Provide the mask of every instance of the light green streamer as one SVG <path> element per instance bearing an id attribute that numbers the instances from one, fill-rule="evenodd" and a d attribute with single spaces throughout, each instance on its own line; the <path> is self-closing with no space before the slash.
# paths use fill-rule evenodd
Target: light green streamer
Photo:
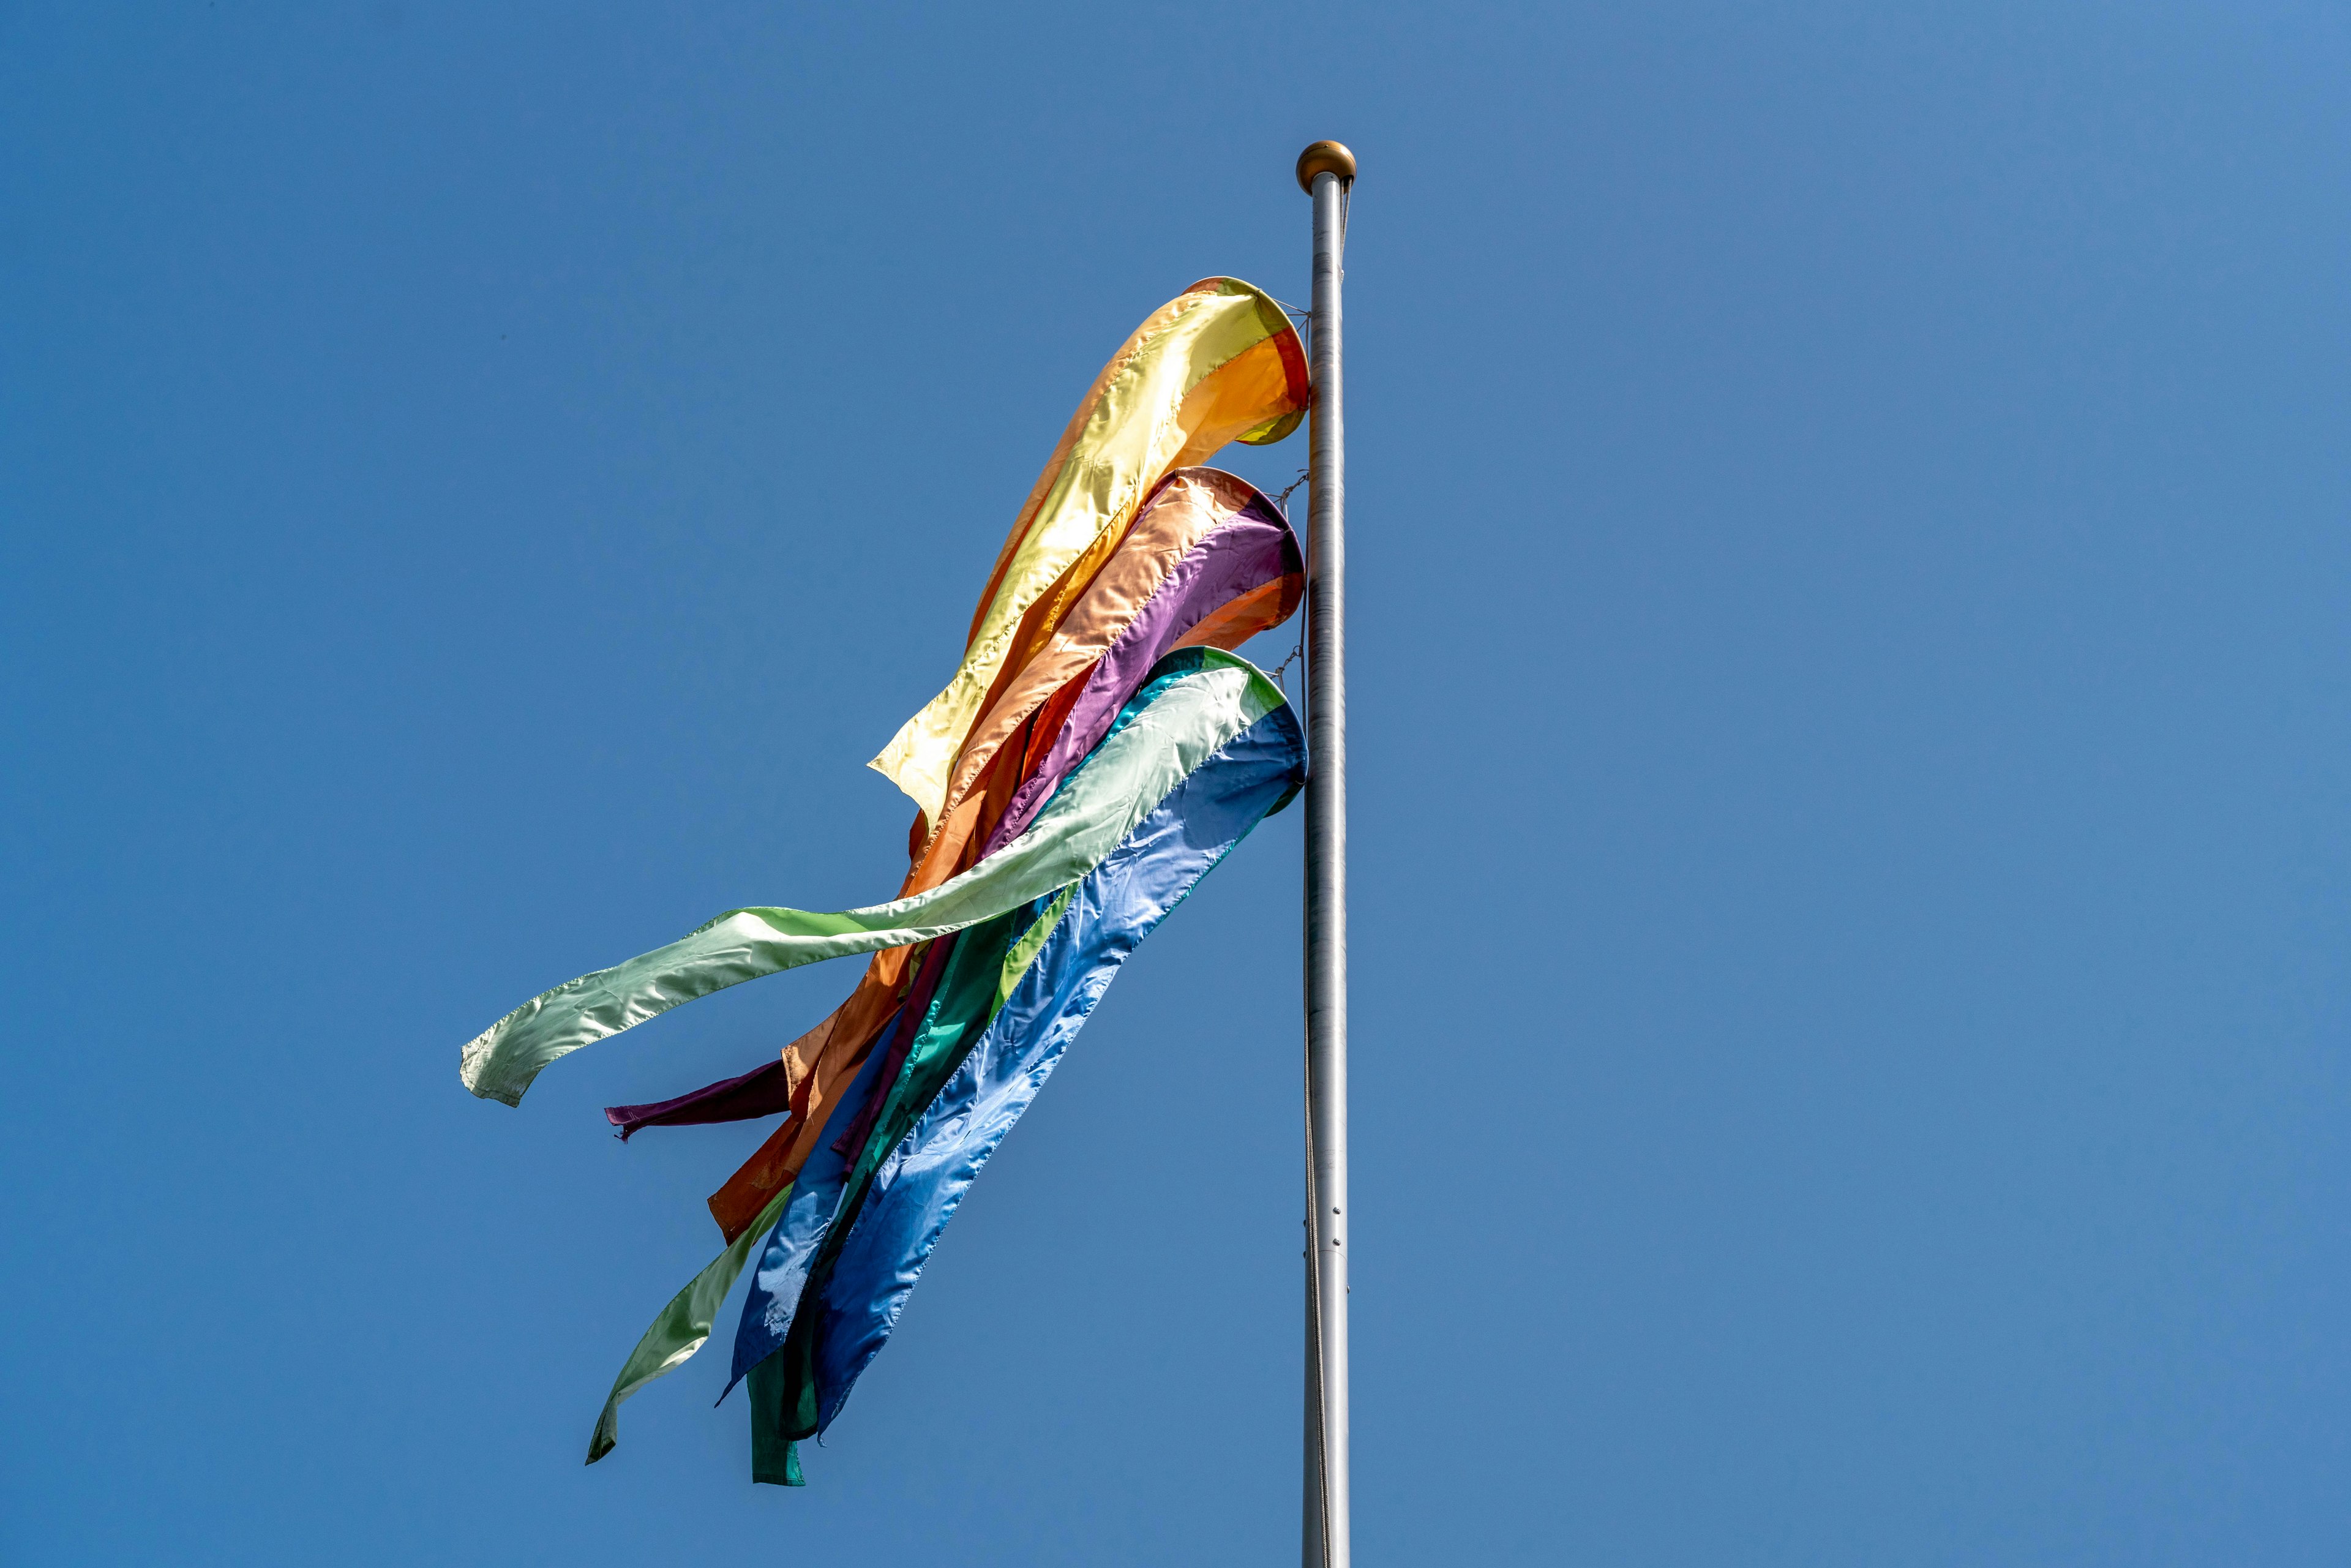
<path id="1" fill-rule="evenodd" d="M 995 1001 L 989 1016 L 1003 1006 L 1066 912 L 1075 888 L 1075 884 L 1064 888 L 1007 953 L 1001 964 Z"/>
<path id="2" fill-rule="evenodd" d="M 710 1336 L 716 1312 L 747 1262 L 751 1249 L 765 1239 L 778 1219 L 792 1188 L 788 1183 L 734 1243 L 678 1293 L 647 1330 L 619 1375 L 601 1413 L 588 1455 L 588 1464 L 601 1459 L 616 1445 L 618 1406 L 650 1382 L 671 1372 L 695 1354 Z M 1065 914 L 1075 887 L 1064 887 L 1004 958 L 995 1003 L 999 1009 Z"/>
<path id="3" fill-rule="evenodd" d="M 670 1301 L 646 1331 L 617 1377 L 595 1427 L 586 1462 L 593 1465 L 617 1444 L 617 1415 L 620 1405 L 652 1381 L 675 1369 L 697 1353 L 711 1334 L 716 1314 L 747 1261 L 751 1249 L 764 1240 L 781 1212 L 794 1184 L 787 1183 L 747 1229 Z"/>
<path id="4" fill-rule="evenodd" d="M 720 915 L 681 940 L 610 968 L 582 976 L 526 1002 L 464 1046 L 460 1082 L 475 1095 L 517 1105 L 540 1070 L 563 1055 L 718 989 L 812 962 L 927 940 L 979 923 L 1080 881 L 1195 768 L 1284 700 L 1271 682 L 1238 656 L 1203 649 L 1201 667 L 1177 677 L 1075 770 L 1021 837 L 956 878 L 918 895 L 868 908 L 824 914 L 774 907 L 740 909 Z"/>

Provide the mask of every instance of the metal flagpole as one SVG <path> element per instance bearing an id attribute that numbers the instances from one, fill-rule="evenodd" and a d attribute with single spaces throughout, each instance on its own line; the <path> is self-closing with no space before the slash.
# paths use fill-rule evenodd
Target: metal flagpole
<path id="1" fill-rule="evenodd" d="M 1348 1568 L 1350 1562 L 1347 1268 L 1344 1248 L 1347 1197 L 1345 774 L 1343 461 L 1341 285 L 1348 195 L 1357 166 L 1349 149 L 1327 140 L 1307 147 L 1297 162 L 1297 178 L 1312 198 L 1313 260 L 1310 345 L 1311 382 L 1307 669 L 1310 771 L 1306 792 L 1307 856 L 1305 926 L 1308 1183 L 1309 1215 L 1307 1402 L 1303 1559 L 1305 1568 Z"/>

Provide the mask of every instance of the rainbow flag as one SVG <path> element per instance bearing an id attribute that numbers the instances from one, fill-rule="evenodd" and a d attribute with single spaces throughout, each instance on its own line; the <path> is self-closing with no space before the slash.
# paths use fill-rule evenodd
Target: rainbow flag
<path id="1" fill-rule="evenodd" d="M 460 1079 L 474 1094 L 517 1105 L 538 1073 L 562 1056 L 713 991 L 825 958 L 868 954 L 865 975 L 840 1008 L 764 1065 L 664 1102 L 607 1110 L 624 1139 L 641 1129 L 779 1116 L 770 1137 L 710 1198 L 726 1249 L 657 1315 L 615 1379 L 589 1445 L 591 1464 L 615 1446 L 621 1403 L 699 1351 L 737 1281 L 750 1273 L 728 1384 L 749 1383 L 755 1479 L 800 1485 L 796 1442 L 829 1427 L 891 1329 L 960 1197 L 1039 1090 L 1125 958 L 1216 862 L 1303 783 L 1304 737 L 1280 688 L 1230 650 L 1293 614 L 1304 587 L 1300 546 L 1277 505 L 1242 479 L 1199 464 L 1229 441 L 1275 442 L 1297 427 L 1309 400 L 1304 355 L 1282 308 L 1247 283 L 1211 277 L 1153 313 L 1110 361 L 1079 407 L 998 553 L 953 677 L 872 762 L 917 801 L 906 876 L 890 902 L 840 912 L 758 906 L 726 912 L 668 946 L 541 993 L 465 1044 Z"/>

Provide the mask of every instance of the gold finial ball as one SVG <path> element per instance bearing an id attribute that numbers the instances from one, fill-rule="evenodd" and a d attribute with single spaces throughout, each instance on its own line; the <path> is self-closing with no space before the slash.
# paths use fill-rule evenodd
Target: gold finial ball
<path id="1" fill-rule="evenodd" d="M 1300 186 L 1311 194 L 1316 175 L 1326 172 L 1335 174 L 1343 183 L 1351 183 L 1356 174 L 1356 160 L 1346 145 L 1334 141 L 1319 141 L 1307 147 L 1299 157 L 1296 171 Z"/>

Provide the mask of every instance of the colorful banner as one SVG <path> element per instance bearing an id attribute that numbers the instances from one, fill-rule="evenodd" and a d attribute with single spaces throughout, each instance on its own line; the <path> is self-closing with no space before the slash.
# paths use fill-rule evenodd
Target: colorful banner
<path id="1" fill-rule="evenodd" d="M 939 884 L 1013 836 L 1002 825 L 1008 811 L 1024 826 L 1162 653 L 1180 645 L 1233 648 L 1292 614 L 1303 592 L 1302 559 L 1295 538 L 1276 505 L 1243 479 L 1211 468 L 1187 468 L 1170 475 L 1145 504 L 1120 547 L 1043 643 L 1020 643 L 1025 663 L 1008 671 L 966 744 L 972 766 L 959 766 L 938 828 L 909 849 L 914 862 L 900 891 L 903 897 Z M 835 1012 L 785 1049 L 779 1078 L 794 1113 L 708 1201 L 712 1215 L 731 1241 L 808 1157 L 830 1116 L 834 1084 L 860 1068 L 885 1016 L 904 991 L 904 949 L 877 953 L 852 995 Z M 696 1117 L 705 1107 L 698 1094 L 683 1097 L 680 1117 Z"/>
<path id="2" fill-rule="evenodd" d="M 1177 789 L 1125 843 L 1063 896 L 1054 926 L 977 1043 L 964 1057 L 905 1135 L 881 1160 L 826 1283 L 814 1351 L 820 1433 L 836 1418 L 859 1375 L 883 1345 L 940 1235 L 977 1173 L 1036 1095 L 1128 956 L 1205 873 L 1304 779 L 1304 747 L 1295 718 L 1284 708 L 1263 718 Z"/>
<path id="3" fill-rule="evenodd" d="M 1152 315 L 1105 367 L 1079 408 L 1012 528 L 973 621 L 963 661 L 946 688 L 908 722 L 872 764 L 914 799 L 931 825 L 938 822 L 952 766 L 1008 654 L 1024 616 L 1042 599 L 1057 622 L 1055 604 L 1084 588 L 1089 564 L 1109 557 L 1140 503 L 1174 469 L 1198 464 L 1235 439 L 1260 444 L 1280 440 L 1295 427 L 1310 399 L 1310 378 L 1298 336 L 1280 305 L 1259 289 L 1229 277 L 1205 279 Z"/>
<path id="4" fill-rule="evenodd" d="M 1290 616 L 1303 591 L 1302 564 L 1297 540 L 1277 507 L 1251 485 L 1222 471 L 1196 467 L 1171 475 L 1142 509 L 1124 544 L 1072 609 L 1059 632 L 997 695 L 968 738 L 947 798 L 946 820 L 909 873 L 901 896 L 931 887 L 1018 835 L 1163 654 L 1186 644 L 1231 648 Z M 775 1062 L 664 1103 L 608 1108 L 607 1118 L 627 1136 L 644 1125 L 680 1125 L 761 1116 L 789 1111 L 794 1075 L 787 1063 Z M 1016 783 L 993 782 L 1008 763 L 1019 765 Z"/>
<path id="5" fill-rule="evenodd" d="M 644 1385 L 677 1368 L 693 1356 L 709 1338 L 716 1312 L 746 1265 L 755 1232 L 746 1232 L 679 1291 L 650 1326 L 624 1364 L 598 1417 L 586 1460 L 595 1464 L 617 1445 L 619 1406 Z M 778 1194 L 764 1216 L 770 1223 L 782 1209 L 787 1194 Z"/>
<path id="6" fill-rule="evenodd" d="M 467 1044 L 461 1056 L 461 1082 L 475 1095 L 517 1105 L 536 1074 L 559 1057 L 716 990 L 811 962 L 935 938 L 1049 895 L 1087 873 L 1192 769 L 1284 699 L 1273 685 L 1236 656 L 1225 655 L 1172 685 L 1155 708 L 1152 723 L 1131 726 L 1113 736 L 1078 769 L 1020 839 L 931 892 L 864 909 L 823 914 L 778 907 L 739 909 L 721 915 L 680 940 L 616 967 L 580 977 L 524 1003 Z"/>
<path id="7" fill-rule="evenodd" d="M 726 1248 L 665 1305 L 626 1360 L 595 1423 L 590 1463 L 614 1448 L 622 1403 L 697 1353 L 736 1281 L 750 1273 L 727 1385 L 749 1380 L 755 1479 L 800 1485 L 796 1442 L 829 1425 L 883 1343 L 960 1197 L 1040 1088 L 1126 957 L 1201 876 L 1303 781 L 1304 739 L 1279 689 L 1231 650 L 1292 615 L 1304 591 L 1302 553 L 1278 506 L 1238 476 L 1198 465 L 1228 442 L 1272 443 L 1299 425 L 1311 397 L 1305 355 L 1282 308 L 1248 283 L 1210 277 L 1153 313 L 1104 367 L 1070 422 L 999 550 L 953 677 L 872 762 L 920 806 L 897 898 L 836 913 L 766 906 L 728 911 L 674 943 L 534 997 L 465 1045 L 460 1081 L 475 1095 L 517 1105 L 538 1072 L 561 1056 L 711 992 L 800 965 L 858 953 L 871 957 L 851 997 L 767 1065 L 666 1101 L 607 1109 L 622 1139 L 642 1129 L 782 1115 L 758 1152 L 708 1200 Z"/>
<path id="8" fill-rule="evenodd" d="M 1292 613 L 1303 590 L 1302 564 L 1297 540 L 1274 504 L 1246 481 L 1214 469 L 1186 469 L 1169 476 L 1142 510 L 1124 544 L 1071 609 L 1059 632 L 998 692 L 966 745 L 972 760 L 959 765 L 944 823 L 923 848 L 902 889 L 902 896 L 935 885 L 1013 838 L 1096 741 L 1160 655 L 1180 645 L 1232 646 Z M 779 1071 L 761 1070 L 734 1090 L 718 1085 L 643 1111 L 645 1121 L 713 1120 L 722 1097 L 748 1114 L 767 1113 L 780 1092 L 795 1111 L 710 1200 L 711 1212 L 730 1241 L 805 1161 L 831 1112 L 833 1084 L 860 1067 L 885 1013 L 894 1009 L 904 988 L 901 950 L 878 954 L 850 1000 L 786 1051 Z M 607 1113 L 631 1130 L 643 1121 Z"/>
<path id="9" fill-rule="evenodd" d="M 824 1406 L 823 1345 L 813 1303 L 835 1300 L 830 1282 L 843 1238 L 863 1232 L 870 1193 L 883 1161 L 922 1118 L 1010 998 L 1034 998 L 1016 1011 L 1008 1049 L 1060 1051 L 1134 946 L 1230 846 L 1290 798 L 1303 779 L 1303 737 L 1287 705 L 1270 707 L 1172 792 L 1085 880 L 958 954 L 880 1117 L 838 1194 L 825 1194 L 826 1227 L 771 1239 L 769 1255 L 789 1260 L 774 1291 L 755 1284 L 737 1342 L 736 1375 L 751 1372 L 755 1479 L 781 1481 L 799 1469 L 790 1444 L 818 1431 Z M 1220 651 L 1194 648 L 1170 654 L 1119 714 L 1102 745 L 1158 720 L 1158 705 L 1201 672 L 1240 663 Z M 875 1336 L 858 1353 L 857 1370 L 880 1348 Z M 850 1288 L 873 1297 L 877 1289 L 862 1273 Z M 842 1384 L 828 1407 L 836 1411 L 847 1390 Z"/>

